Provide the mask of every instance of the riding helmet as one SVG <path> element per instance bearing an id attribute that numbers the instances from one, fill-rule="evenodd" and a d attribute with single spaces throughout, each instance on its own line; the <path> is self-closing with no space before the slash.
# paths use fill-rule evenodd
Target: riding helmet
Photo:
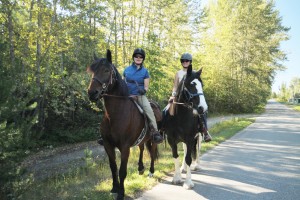
<path id="1" fill-rule="evenodd" d="M 133 60 L 135 58 L 133 57 L 137 54 L 143 55 L 142 56 L 145 61 L 145 52 L 142 48 L 138 48 L 134 50 L 132 57 Z"/>
<path id="2" fill-rule="evenodd" d="M 186 53 L 182 54 L 182 55 L 180 59 L 181 60 L 188 60 L 192 62 L 192 55 L 189 53 Z"/>

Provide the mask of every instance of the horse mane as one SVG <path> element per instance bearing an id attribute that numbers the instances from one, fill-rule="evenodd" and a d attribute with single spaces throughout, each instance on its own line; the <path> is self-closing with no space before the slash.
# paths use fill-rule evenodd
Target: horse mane
<path id="1" fill-rule="evenodd" d="M 115 71 L 116 81 L 117 79 L 116 83 L 119 87 L 120 93 L 125 96 L 129 96 L 129 91 L 126 83 L 122 78 L 122 77 L 115 66 L 113 64 L 113 70 Z"/>
<path id="2" fill-rule="evenodd" d="M 176 93 L 178 96 L 178 100 L 182 99 L 181 98 L 181 93 L 183 89 L 184 85 L 184 80 L 185 82 L 186 75 L 184 75 L 184 76 L 181 81 L 180 81 L 178 86 L 177 89 Z"/>

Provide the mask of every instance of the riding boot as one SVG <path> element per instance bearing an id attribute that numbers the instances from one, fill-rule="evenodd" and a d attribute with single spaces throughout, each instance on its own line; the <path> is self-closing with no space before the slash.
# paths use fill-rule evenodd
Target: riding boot
<path id="1" fill-rule="evenodd" d="M 98 138 L 97 143 L 103 146 L 104 144 L 104 142 L 102 136 L 100 134 L 99 140 Z"/>
<path id="2" fill-rule="evenodd" d="M 203 140 L 206 142 L 210 142 L 212 139 L 212 137 L 209 133 L 204 123 L 204 120 L 203 115 L 200 115 L 198 118 L 199 124 L 198 122 L 199 127 L 197 128 L 199 128 L 199 132 L 201 132 L 204 136 Z M 201 116 L 202 120 L 200 118 Z"/>
<path id="3" fill-rule="evenodd" d="M 202 131 L 202 132 L 204 135 L 204 140 L 205 142 L 209 142 L 213 139 L 212 138 L 208 131 L 205 127 L 204 125 Z"/>
<path id="4" fill-rule="evenodd" d="M 152 141 L 157 144 L 161 143 L 162 141 L 163 143 L 163 138 L 160 133 L 160 132 L 156 130 L 152 127 L 150 128 L 150 132 L 152 139 Z"/>

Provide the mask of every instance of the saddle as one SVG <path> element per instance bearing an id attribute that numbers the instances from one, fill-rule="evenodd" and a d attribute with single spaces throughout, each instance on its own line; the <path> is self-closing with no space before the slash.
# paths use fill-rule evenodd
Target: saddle
<path id="1" fill-rule="evenodd" d="M 133 146 L 137 146 L 144 138 L 147 132 L 149 132 L 151 129 L 151 125 L 150 127 L 148 116 L 147 118 L 146 114 L 143 109 L 138 103 L 136 98 L 132 97 L 130 97 L 130 98 L 136 106 L 141 114 L 143 115 L 144 119 L 145 126 L 144 127 L 139 137 L 136 142 L 135 142 Z M 162 120 L 162 113 L 161 113 L 159 104 L 154 101 L 149 99 L 150 105 L 154 113 L 154 115 L 157 123 L 158 122 Z"/>
<path id="2" fill-rule="evenodd" d="M 162 114 L 160 110 L 160 107 L 158 103 L 150 99 L 149 100 L 150 104 L 152 109 L 153 110 L 156 121 L 158 122 L 162 120 Z M 134 103 L 142 115 L 143 114 L 145 116 L 144 110 L 142 108 L 138 103 L 136 99 L 134 98 L 130 98 Z M 146 117 L 145 121 L 148 120 L 146 116 L 145 119 Z"/>

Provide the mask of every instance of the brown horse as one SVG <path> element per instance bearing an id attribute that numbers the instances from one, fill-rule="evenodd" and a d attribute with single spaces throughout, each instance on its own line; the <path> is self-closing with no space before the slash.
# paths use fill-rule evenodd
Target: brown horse
<path id="1" fill-rule="evenodd" d="M 145 124 L 144 116 L 142 115 L 133 101 L 129 96 L 128 88 L 115 66 L 112 63 L 112 58 L 110 50 L 107 50 L 106 58 L 95 58 L 95 60 L 89 69 L 92 73 L 92 78 L 88 90 L 88 94 L 91 101 L 96 101 L 102 98 L 104 99 L 105 113 L 101 126 L 101 132 L 104 143 L 104 147 L 109 159 L 113 182 L 111 193 L 117 193 L 117 199 L 123 199 L 125 194 L 124 181 L 127 175 L 127 165 L 131 147 L 138 144 L 140 151 L 138 166 L 138 170 L 141 175 L 144 171 L 143 159 L 144 143 L 150 153 L 151 163 L 149 176 L 153 176 L 154 170 L 154 162 L 158 155 L 157 144 L 152 143 L 150 134 L 148 130 L 144 130 Z M 121 154 L 121 163 L 118 175 L 117 170 L 116 157 L 115 150 L 117 147 Z M 145 132 L 145 135 L 141 137 L 141 132 Z"/>

